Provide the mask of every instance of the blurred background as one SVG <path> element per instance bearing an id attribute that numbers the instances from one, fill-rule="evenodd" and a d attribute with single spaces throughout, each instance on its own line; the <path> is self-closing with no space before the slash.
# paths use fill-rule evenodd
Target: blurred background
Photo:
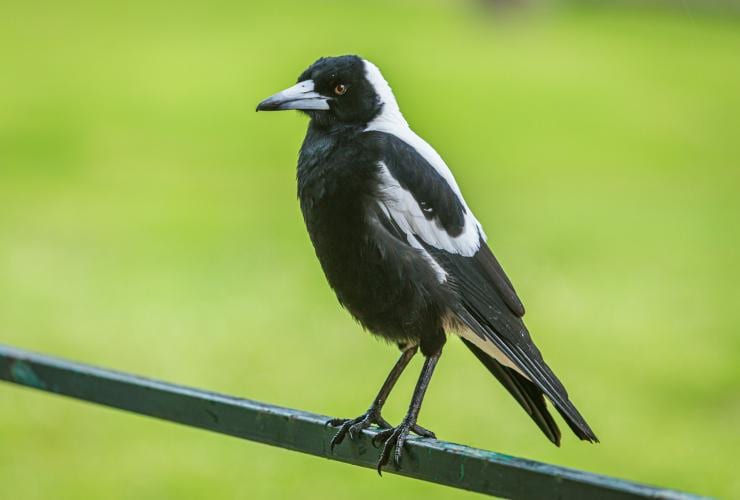
<path id="1" fill-rule="evenodd" d="M 504 390 L 456 340 L 449 342 L 419 420 L 444 439 L 523 457 L 723 497 L 740 497 L 737 452 L 740 447 L 740 264 L 740 9 L 730 1 L 603 2 L 483 1 L 327 2 L 130 2 L 113 4 L 81 0 L 73 2 L 4 2 L 0 12 L 0 342 L 99 365 L 334 416 L 355 416 L 367 407 L 398 353 L 369 336 L 340 308 L 324 280 L 304 228 L 295 196 L 295 161 L 307 121 L 297 113 L 255 114 L 256 102 L 290 84 L 318 56 L 357 53 L 377 63 L 393 87 L 407 119 L 447 160 L 525 303 L 534 337 L 603 442 L 593 447 L 565 433 L 561 450 L 552 446 Z M 143 498 L 473 498 L 472 494 L 361 469 L 0 384 L 0 485 L 16 499 Z M 418 358 L 392 396 L 385 414 L 394 423 L 403 416 L 420 363 Z"/>

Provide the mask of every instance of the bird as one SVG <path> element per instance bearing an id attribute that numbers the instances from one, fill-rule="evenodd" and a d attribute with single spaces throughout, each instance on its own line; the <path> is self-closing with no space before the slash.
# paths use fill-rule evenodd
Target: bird
<path id="1" fill-rule="evenodd" d="M 338 428 L 331 441 L 332 450 L 346 438 L 357 439 L 363 430 L 375 424 L 381 429 L 373 438 L 373 443 L 382 448 L 377 464 L 378 473 L 391 462 L 400 469 L 404 446 L 411 433 L 433 439 L 435 434 L 417 423 L 422 402 L 448 336 L 457 336 L 481 363 L 502 384 L 552 443 L 560 445 L 561 432 L 546 404 L 546 397 L 579 439 L 596 443 L 599 439 L 570 400 L 566 389 L 544 360 L 523 321 L 525 309 L 512 284 L 487 243 L 486 233 L 466 202 L 449 167 L 435 149 L 413 131 L 402 114 L 391 87 L 375 64 L 356 55 L 321 57 L 300 74 L 296 84 L 259 102 L 257 111 L 298 110 L 309 117 L 306 135 L 300 148 L 297 165 L 297 195 L 307 231 L 326 278 L 342 306 L 369 332 L 399 347 L 401 354 L 367 411 L 355 419 L 333 419 L 327 423 Z M 383 418 L 381 411 L 398 378 L 418 351 L 425 359 L 405 417 L 396 427 Z"/>

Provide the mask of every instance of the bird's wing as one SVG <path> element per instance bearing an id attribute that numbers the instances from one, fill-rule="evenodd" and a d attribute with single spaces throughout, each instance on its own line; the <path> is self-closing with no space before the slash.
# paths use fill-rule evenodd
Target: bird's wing
<path id="1" fill-rule="evenodd" d="M 456 293 L 459 301 L 450 307 L 463 327 L 460 334 L 496 361 L 530 381 L 550 399 L 577 435 L 583 439 L 597 440 L 594 434 L 569 399 L 566 390 L 544 361 L 540 352 L 533 342 L 522 320 L 524 308 L 506 274 L 486 243 L 483 231 L 465 202 L 448 168 L 437 154 L 429 154 L 430 147 L 417 136 L 405 137 L 396 134 L 374 131 L 370 137 L 380 151 L 378 206 L 388 220 L 387 227 L 396 233 L 397 237 L 426 255 L 436 268 L 441 281 L 446 281 Z"/>
<path id="2" fill-rule="evenodd" d="M 529 380 L 549 398 L 578 437 L 585 440 L 598 441 L 593 432 L 570 400 L 566 389 L 545 362 L 539 350 L 534 343 L 521 317 L 512 311 L 487 270 L 487 254 L 492 254 L 483 242 L 478 254 L 472 257 L 457 256 L 430 249 L 430 254 L 449 275 L 454 276 L 460 302 L 454 306 L 454 313 L 464 326 L 461 335 L 501 363 Z"/>
<path id="3" fill-rule="evenodd" d="M 478 268 L 469 270 L 477 273 L 482 272 L 488 279 L 511 312 L 519 317 L 524 316 L 524 308 L 505 272 L 485 242 L 486 237 L 479 223 L 467 205 L 448 167 L 430 146 L 412 132 L 408 131 L 413 136 L 401 138 L 392 133 L 374 132 L 368 135 L 378 148 L 381 160 L 379 165 L 380 181 L 378 197 L 381 208 L 400 230 L 403 238 L 413 247 L 438 251 L 443 255 L 470 257 L 476 261 Z"/>

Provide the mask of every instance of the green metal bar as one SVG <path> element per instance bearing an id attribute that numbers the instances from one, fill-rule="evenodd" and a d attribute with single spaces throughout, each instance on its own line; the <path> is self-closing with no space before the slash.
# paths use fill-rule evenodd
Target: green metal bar
<path id="1" fill-rule="evenodd" d="M 331 452 L 328 445 L 335 429 L 326 426 L 329 417 L 186 387 L 50 357 L 0 345 L 0 379 L 20 385 L 216 432 L 373 469 L 380 453 L 370 442 L 375 430 L 366 430 L 361 439 L 353 442 L 348 440 Z M 400 471 L 390 466 L 387 472 L 454 487 L 502 497 L 528 499 L 603 499 L 650 498 L 687 500 L 701 498 L 690 494 L 649 486 L 572 469 L 541 463 L 432 439 L 412 438 L 408 442 Z"/>

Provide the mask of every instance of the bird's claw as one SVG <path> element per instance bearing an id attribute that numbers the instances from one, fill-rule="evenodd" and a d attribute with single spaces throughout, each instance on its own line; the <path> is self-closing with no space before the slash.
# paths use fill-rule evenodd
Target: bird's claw
<path id="1" fill-rule="evenodd" d="M 400 469 L 401 458 L 404 446 L 410 432 L 412 432 L 422 437 L 432 438 L 436 437 L 434 433 L 414 423 L 404 420 L 398 427 L 386 429 L 376 434 L 372 439 L 373 445 L 378 446 L 383 442 L 383 447 L 376 467 L 379 475 L 382 475 L 382 467 L 388 464 L 392 452 L 394 465 Z"/>
<path id="2" fill-rule="evenodd" d="M 354 419 L 333 419 L 327 422 L 327 425 L 340 428 L 330 442 L 330 447 L 332 451 L 336 445 L 340 444 L 349 433 L 350 440 L 356 440 L 363 429 L 367 428 L 374 423 L 382 429 L 387 429 L 392 427 L 380 414 L 377 410 L 371 408 L 368 412 Z"/>

